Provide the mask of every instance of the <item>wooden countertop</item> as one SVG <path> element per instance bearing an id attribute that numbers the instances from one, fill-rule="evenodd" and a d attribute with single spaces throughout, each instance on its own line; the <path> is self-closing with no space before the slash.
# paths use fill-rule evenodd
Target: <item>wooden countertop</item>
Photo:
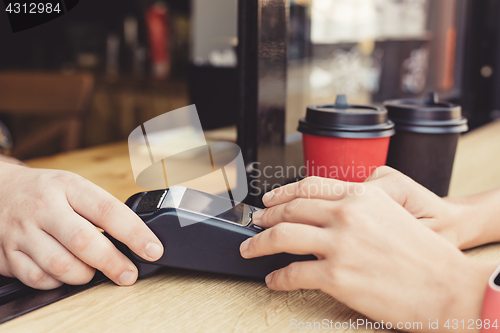
<path id="1" fill-rule="evenodd" d="M 364 317 L 320 291 L 277 292 L 268 290 L 263 282 L 220 275 L 171 269 L 164 269 L 152 277 L 141 280 L 131 287 L 119 287 L 109 282 L 40 309 L 1 325 L 2 332 L 188 332 L 290 332 L 290 320 L 295 319 L 305 322 L 318 321 L 325 319 L 342 322 Z M 135 185 L 131 172 L 126 143 L 120 143 L 28 161 L 31 167 L 61 169 L 77 173 L 102 187 L 123 201 L 141 189 Z M 451 195 L 465 195 L 479 192 L 500 186 L 500 122 L 496 122 L 463 136 L 460 140 L 451 187 Z M 483 261 L 500 262 L 500 245 L 495 244 L 468 251 L 468 255 Z"/>

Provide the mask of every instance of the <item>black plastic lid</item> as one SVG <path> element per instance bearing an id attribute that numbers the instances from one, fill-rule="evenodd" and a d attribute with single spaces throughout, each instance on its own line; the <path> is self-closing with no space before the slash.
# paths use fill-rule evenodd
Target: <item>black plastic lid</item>
<path id="1" fill-rule="evenodd" d="M 451 103 L 440 101 L 436 93 L 429 93 L 425 100 L 407 99 L 385 101 L 384 106 L 388 109 L 389 117 L 396 125 L 396 130 L 400 130 L 413 132 L 435 134 L 458 133 L 466 132 L 468 130 L 467 119 L 462 116 L 461 107 Z"/>
<path id="2" fill-rule="evenodd" d="M 394 124 L 388 118 L 388 114 L 386 109 L 373 106 L 348 105 L 346 95 L 338 95 L 334 105 L 330 105 L 308 106 L 305 118 L 300 119 L 299 124 L 298 131 L 307 134 L 319 136 L 351 138 L 371 138 L 386 137 L 394 135 Z"/>

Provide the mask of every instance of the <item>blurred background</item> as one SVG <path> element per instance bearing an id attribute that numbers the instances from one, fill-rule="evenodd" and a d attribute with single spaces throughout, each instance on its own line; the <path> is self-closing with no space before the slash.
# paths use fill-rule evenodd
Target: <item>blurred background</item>
<path id="1" fill-rule="evenodd" d="M 244 120 L 242 103 L 248 72 L 264 69 L 250 66 L 242 58 L 250 51 L 241 48 L 242 27 L 249 23 L 241 19 L 254 16 L 259 28 L 255 35 L 257 57 L 267 57 L 265 36 L 274 34 L 271 12 L 262 23 L 260 13 L 242 12 L 242 0 L 168 0 L 160 1 L 138 0 L 82 0 L 72 11 L 57 19 L 32 29 L 13 34 L 6 18 L 0 19 L 0 118 L 11 131 L 15 144 L 12 154 L 20 158 L 29 158 L 126 139 L 131 131 L 141 123 L 165 112 L 196 103 L 204 130 L 225 128 L 236 141 L 236 123 Z M 420 97 L 429 91 L 438 91 L 441 98 L 461 104 L 472 129 L 500 117 L 500 80 L 496 71 L 500 64 L 500 2 L 493 0 L 301 0 L 277 1 L 247 0 L 262 9 L 270 4 L 286 13 L 285 19 L 274 22 L 286 33 L 283 41 L 286 58 L 276 60 L 272 66 L 284 68 L 286 75 L 277 78 L 285 89 L 284 113 L 282 131 L 282 138 L 295 137 L 299 118 L 304 116 L 307 104 L 333 103 L 336 94 L 345 93 L 353 104 L 376 104 L 388 99 L 404 97 Z M 261 79 L 256 88 L 265 89 Z M 239 135 L 246 124 L 238 126 Z"/>

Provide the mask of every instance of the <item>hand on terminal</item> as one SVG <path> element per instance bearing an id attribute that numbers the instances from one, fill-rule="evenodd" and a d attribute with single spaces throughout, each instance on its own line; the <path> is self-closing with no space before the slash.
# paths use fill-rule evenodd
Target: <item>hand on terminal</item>
<path id="1" fill-rule="evenodd" d="M 496 266 L 475 261 L 465 256 L 457 247 L 461 248 L 479 245 L 484 238 L 467 235 L 469 228 L 466 223 L 475 224 L 473 219 L 467 220 L 464 211 L 468 211 L 475 201 L 464 200 L 465 204 L 459 200 L 441 199 L 406 177 L 387 167 L 382 167 L 363 184 L 347 183 L 330 179 L 313 177 L 273 190 L 264 196 L 263 201 L 268 208 L 259 214 L 254 214 L 254 223 L 268 229 L 241 244 L 242 257 L 250 258 L 284 252 L 296 254 L 314 254 L 319 260 L 294 263 L 267 276 L 266 281 L 269 288 L 277 290 L 319 289 L 374 320 L 389 322 L 419 321 L 425 323 L 431 320 L 463 319 L 468 320 L 481 318 L 481 306 L 487 282 Z M 440 325 L 439 330 L 448 330 Z"/>
<path id="2" fill-rule="evenodd" d="M 103 189 L 75 174 L 64 171 L 34 169 L 0 161 L 0 201 L 2 205 L 0 212 L 0 275 L 15 277 L 28 286 L 39 289 L 54 289 L 63 283 L 74 284 L 84 284 L 90 281 L 97 268 L 118 285 L 131 285 L 137 280 L 137 269 L 134 264 L 112 245 L 110 241 L 97 230 L 96 226 L 101 228 L 128 246 L 136 253 L 147 260 L 157 260 L 163 253 L 162 244 L 141 219 L 126 206 Z"/>

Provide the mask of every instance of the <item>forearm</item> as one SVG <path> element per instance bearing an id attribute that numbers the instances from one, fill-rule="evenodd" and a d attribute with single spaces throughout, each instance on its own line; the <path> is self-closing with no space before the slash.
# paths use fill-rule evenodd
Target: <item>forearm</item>
<path id="1" fill-rule="evenodd" d="M 455 333 L 466 332 L 472 333 L 476 332 L 480 332 L 478 322 L 481 318 L 482 306 L 488 279 L 495 269 L 496 265 L 475 261 L 465 257 L 458 261 L 450 261 L 440 267 L 442 270 L 438 276 L 432 275 L 429 279 L 428 287 L 425 291 L 421 291 L 423 299 L 421 300 L 422 304 L 426 302 L 426 298 L 432 299 L 432 302 L 425 307 L 419 307 L 420 312 L 413 318 L 409 318 L 407 312 L 401 313 L 398 317 L 403 318 L 408 322 L 418 322 L 423 324 L 421 329 L 412 329 L 411 332 L 429 332 L 431 323 L 435 323 L 432 328 L 436 332 L 451 332 Z M 420 296 L 415 296 L 416 299 Z"/>
<path id="2" fill-rule="evenodd" d="M 459 224 L 461 230 L 458 236 L 458 245 L 461 249 L 465 249 L 500 241 L 500 188 L 494 190 L 471 196 L 458 198 L 447 198 L 446 201 L 452 204 L 457 208 L 453 218 L 457 220 L 454 222 Z"/>
<path id="3" fill-rule="evenodd" d="M 447 301 L 444 302 L 443 312 L 441 318 L 439 318 L 439 325 L 440 331 L 449 331 L 451 330 L 443 326 L 448 322 L 452 332 L 475 332 L 469 329 L 469 324 L 472 322 L 477 325 L 477 321 L 481 319 L 482 306 L 488 280 L 495 269 L 497 265 L 474 261 L 467 258 L 465 258 L 463 266 L 448 269 L 446 283 L 450 283 L 453 289 L 452 293 L 448 295 Z M 476 325 L 475 331 L 480 332 Z"/>

